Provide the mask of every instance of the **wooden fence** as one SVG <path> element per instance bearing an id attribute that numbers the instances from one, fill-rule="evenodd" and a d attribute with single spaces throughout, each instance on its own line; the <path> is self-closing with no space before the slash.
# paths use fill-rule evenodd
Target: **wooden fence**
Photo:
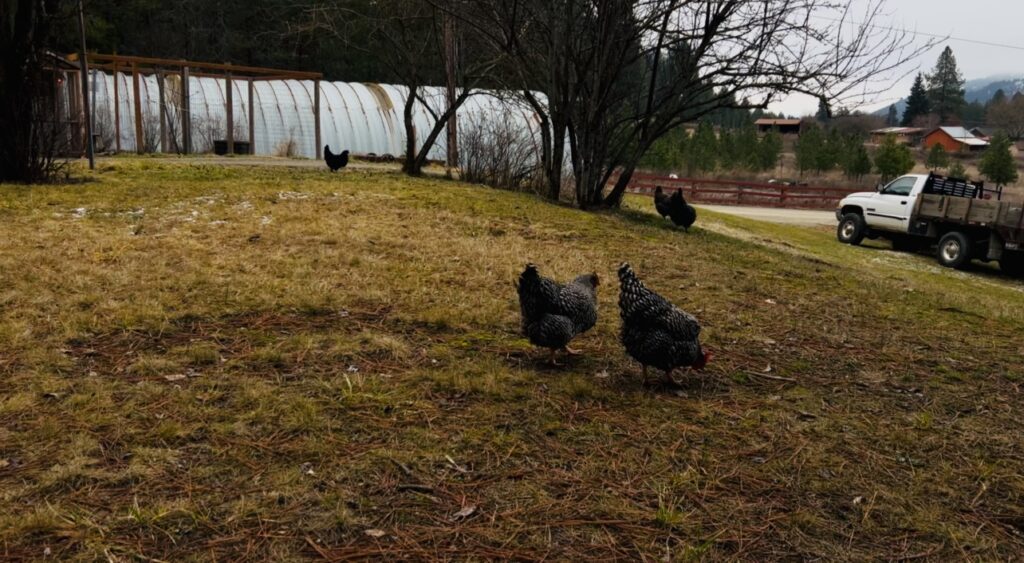
<path id="1" fill-rule="evenodd" d="M 840 200 L 852 193 L 862 191 L 870 191 L 870 188 L 843 188 L 718 180 L 678 178 L 673 178 L 643 173 L 634 173 L 627 192 L 650 195 L 658 185 L 669 193 L 681 188 L 688 202 L 718 205 L 727 205 L 805 209 L 834 209 Z M 618 178 L 613 177 L 610 182 L 612 186 Z"/>

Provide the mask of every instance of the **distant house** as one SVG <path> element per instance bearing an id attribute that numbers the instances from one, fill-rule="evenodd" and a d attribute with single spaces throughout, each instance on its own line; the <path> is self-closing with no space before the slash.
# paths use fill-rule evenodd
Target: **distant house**
<path id="1" fill-rule="evenodd" d="M 759 133 L 767 133 L 773 130 L 777 130 L 780 134 L 787 135 L 799 135 L 801 131 L 801 125 L 802 121 L 799 119 L 782 119 L 762 118 L 754 122 L 758 129 Z"/>
<path id="2" fill-rule="evenodd" d="M 987 128 L 979 127 L 975 127 L 969 130 L 973 135 L 983 140 L 990 141 L 994 133 Z"/>
<path id="3" fill-rule="evenodd" d="M 988 141 L 980 138 L 971 132 L 962 127 L 939 127 L 928 133 L 924 138 L 924 148 L 929 149 L 938 144 L 943 146 L 947 152 L 972 152 L 985 150 L 989 145 Z"/>
<path id="4" fill-rule="evenodd" d="M 893 135 L 899 143 L 912 146 L 916 146 L 920 144 L 925 134 L 925 130 L 921 128 L 905 127 L 890 127 L 874 130 L 870 132 L 872 144 L 881 144 L 887 136 Z"/>

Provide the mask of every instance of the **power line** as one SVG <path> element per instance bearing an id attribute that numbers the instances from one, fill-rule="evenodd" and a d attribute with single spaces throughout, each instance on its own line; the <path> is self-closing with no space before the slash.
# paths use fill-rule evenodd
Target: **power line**
<path id="1" fill-rule="evenodd" d="M 875 28 L 904 33 L 919 36 L 949 41 L 955 41 L 993 47 L 1024 51 L 1024 46 L 1012 45 L 981 40 L 971 39 L 949 35 L 942 35 L 925 32 L 909 30 L 905 28 L 900 28 L 887 26 L 876 24 L 866 24 L 871 28 Z M 856 22 L 827 17 L 819 15 L 813 15 L 812 17 L 838 23 L 849 23 L 857 25 L 866 25 L 862 22 Z"/>

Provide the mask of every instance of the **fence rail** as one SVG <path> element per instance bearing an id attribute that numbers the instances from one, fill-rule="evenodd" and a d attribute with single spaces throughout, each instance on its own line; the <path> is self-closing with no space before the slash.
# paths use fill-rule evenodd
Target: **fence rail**
<path id="1" fill-rule="evenodd" d="M 627 189 L 628 193 L 652 194 L 656 187 L 660 186 L 668 193 L 681 188 L 688 201 L 695 203 L 807 209 L 833 209 L 841 199 L 854 192 L 865 191 L 864 188 L 847 188 L 825 187 L 702 179 L 676 178 L 643 173 L 635 173 Z M 613 184 L 619 178 L 613 177 L 609 184 Z"/>

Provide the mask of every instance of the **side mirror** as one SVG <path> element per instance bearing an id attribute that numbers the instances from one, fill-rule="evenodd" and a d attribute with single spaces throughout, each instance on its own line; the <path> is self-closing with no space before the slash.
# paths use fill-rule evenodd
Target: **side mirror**
<path id="1" fill-rule="evenodd" d="M 884 186 L 884 184 L 880 183 L 876 185 L 876 192 L 880 192 L 883 190 Z"/>

